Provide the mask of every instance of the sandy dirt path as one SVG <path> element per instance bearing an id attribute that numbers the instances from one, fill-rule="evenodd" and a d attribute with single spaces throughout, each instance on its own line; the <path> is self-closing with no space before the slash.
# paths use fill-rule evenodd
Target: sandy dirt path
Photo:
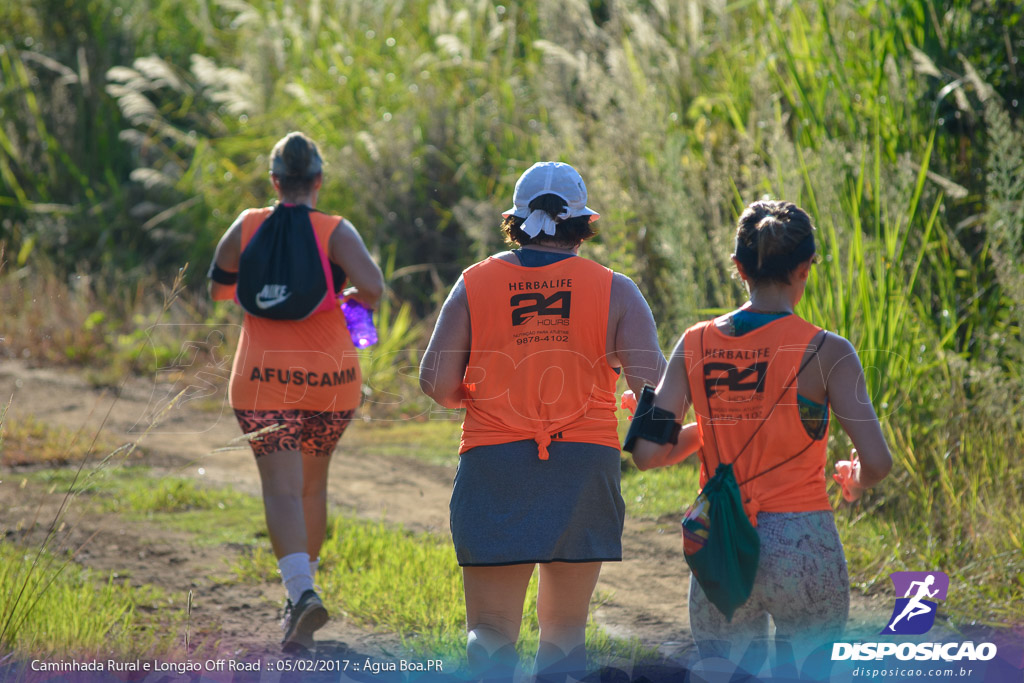
<path id="1" fill-rule="evenodd" d="M 142 440 L 147 465 L 218 485 L 228 485 L 247 493 L 258 494 L 258 476 L 248 448 L 215 452 L 239 436 L 239 428 L 220 393 L 191 399 L 165 413 L 158 426 L 143 434 L 152 418 L 183 385 L 132 378 L 117 392 L 94 389 L 78 372 L 55 368 L 31 368 L 17 361 L 1 361 L 0 366 L 0 398 L 14 397 L 7 418 L 11 422 L 30 415 L 42 421 L 81 430 L 88 438 L 100 428 L 115 441 Z M 282 592 L 277 586 L 222 585 L 209 577 L 225 567 L 224 558 L 231 548 L 197 548 L 173 533 L 108 518 L 88 519 L 70 512 L 62 541 L 72 548 L 89 539 L 78 559 L 90 567 L 125 574 L 138 582 L 156 584 L 184 600 L 190 590 L 194 591 L 193 630 L 216 641 L 220 651 L 228 654 L 270 646 L 280 638 L 275 616 Z M 688 579 L 675 519 L 647 520 L 628 517 L 624 535 L 624 562 L 606 564 L 597 590 L 608 597 L 595 614 L 599 622 L 611 635 L 639 639 L 645 646 L 657 649 L 670 660 L 685 663 L 692 646 L 686 610 Z M 448 500 L 454 469 L 396 456 L 367 458 L 346 449 L 344 438 L 333 460 L 329 488 L 331 505 L 361 517 L 399 522 L 411 529 L 448 534 Z M 397 641 L 393 634 L 369 633 L 338 616 L 319 632 L 321 650 L 355 651 L 377 656 L 395 652 Z M 7 508 L 3 521 L 8 530 L 30 518 L 45 520 L 37 501 L 20 500 L 11 476 L 0 487 L 0 506 Z M 872 619 L 884 607 L 857 596 L 850 616 L 855 620 Z M 55 509 L 58 494 L 53 494 L 43 509 Z"/>

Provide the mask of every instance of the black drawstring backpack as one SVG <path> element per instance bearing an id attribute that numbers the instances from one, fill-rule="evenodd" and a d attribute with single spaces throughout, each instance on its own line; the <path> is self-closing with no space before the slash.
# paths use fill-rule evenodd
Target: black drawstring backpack
<path id="1" fill-rule="evenodd" d="M 303 205 L 287 205 L 279 203 L 265 221 L 259 226 L 241 254 L 236 292 L 238 301 L 245 311 L 254 316 L 276 320 L 302 320 L 316 313 L 338 307 L 334 297 L 335 283 L 328 257 L 319 243 L 310 218 L 310 208 Z"/>
<path id="2" fill-rule="evenodd" d="M 730 621 L 735 611 L 749 599 L 755 580 L 759 563 L 760 541 L 758 534 L 744 511 L 740 486 L 782 466 L 804 453 L 810 444 L 796 454 L 749 478 L 744 482 L 738 483 L 733 472 L 733 466 L 743 454 L 784 394 L 822 347 L 827 336 L 827 331 L 821 341 L 762 419 L 748 440 L 730 463 L 719 462 L 714 473 L 685 513 L 682 523 L 684 557 L 695 578 L 708 599 Z M 708 406 L 711 429 L 714 436 L 714 420 L 709 396 Z M 700 340 L 702 359 L 704 355 L 703 337 L 706 327 L 701 330 Z"/>

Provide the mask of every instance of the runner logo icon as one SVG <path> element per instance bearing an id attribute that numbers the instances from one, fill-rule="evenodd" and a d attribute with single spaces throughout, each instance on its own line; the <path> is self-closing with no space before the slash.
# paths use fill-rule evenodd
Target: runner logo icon
<path id="1" fill-rule="evenodd" d="M 920 635 L 925 633 L 933 627 L 937 609 L 937 600 L 946 600 L 949 586 L 949 577 L 940 570 L 930 572 L 895 572 L 890 575 L 898 597 L 888 624 L 880 634 Z"/>
<path id="2" fill-rule="evenodd" d="M 898 638 L 880 642 L 833 642 L 831 661 L 878 661 L 893 657 L 902 662 L 913 661 L 925 662 L 988 661 L 996 657 L 998 649 L 995 643 L 967 641 L 901 642 Z M 931 630 L 935 622 L 938 601 L 946 599 L 949 587 L 949 577 L 941 571 L 925 572 L 895 572 L 890 575 L 897 596 L 894 608 L 882 635 L 921 635 Z M 921 669 L 912 678 L 900 678 L 899 680 L 925 680 Z M 962 669 L 962 676 L 970 675 L 971 669 Z M 861 675 L 865 671 L 854 669 L 853 676 Z M 953 680 L 947 677 L 941 680 Z"/>

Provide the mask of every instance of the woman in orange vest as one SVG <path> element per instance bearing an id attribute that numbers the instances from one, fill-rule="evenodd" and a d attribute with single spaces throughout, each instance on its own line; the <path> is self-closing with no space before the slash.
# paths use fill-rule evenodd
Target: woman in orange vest
<path id="1" fill-rule="evenodd" d="M 291 242 L 311 225 L 317 245 L 308 265 L 300 264 L 305 275 L 322 271 L 328 286 L 322 306 L 303 319 L 271 319 L 246 312 L 232 371 L 228 398 L 244 433 L 273 428 L 250 441 L 259 471 L 269 537 L 288 596 L 285 607 L 283 647 L 288 650 L 313 647 L 312 633 L 326 622 L 328 614 L 313 586 L 326 526 L 327 477 L 331 454 L 360 401 L 361 378 L 355 349 L 336 298 L 346 280 L 351 286 L 341 293 L 372 309 L 383 292 L 383 276 L 352 224 L 343 218 L 314 211 L 322 183 L 322 160 L 315 142 L 295 131 L 274 145 L 270 159 L 271 180 L 280 200 L 274 207 L 245 210 L 232 224 L 218 243 L 210 273 L 212 297 L 217 301 L 235 298 L 240 266 L 256 232 L 270 224 L 270 219 L 294 221 L 284 233 Z M 254 311 L 269 307 L 288 297 L 288 290 L 273 284 L 256 294 Z M 258 255 L 262 261 L 273 257 L 273 252 Z"/>
<path id="2" fill-rule="evenodd" d="M 450 507 L 452 536 L 464 579 L 468 629 L 467 658 L 474 675 L 511 681 L 526 591 L 535 566 L 539 564 L 538 617 L 541 635 L 535 666 L 540 677 L 585 669 L 584 633 L 590 601 L 603 561 L 620 561 L 624 507 L 620 492 L 620 458 L 614 389 L 620 372 L 635 390 L 659 377 L 665 365 L 651 311 L 635 284 L 627 277 L 577 255 L 581 243 L 596 234 L 591 223 L 599 216 L 586 206 L 587 192 L 581 176 L 568 164 L 541 161 L 526 171 L 516 183 L 513 207 L 503 214 L 502 232 L 514 250 L 496 254 L 466 269 L 446 300 L 420 367 L 420 382 L 424 392 L 446 408 L 466 408 L 458 467 Z"/>
<path id="3" fill-rule="evenodd" d="M 851 502 L 884 478 L 891 468 L 891 456 L 867 392 L 862 366 L 851 342 L 801 319 L 793 312 L 804 292 L 816 252 L 811 218 L 792 202 L 759 201 L 749 205 L 739 218 L 733 260 L 737 273 L 749 289 L 749 300 L 736 311 L 689 328 L 675 347 L 667 371 L 656 391 L 654 405 L 678 421 L 692 404 L 698 422 L 682 429 L 699 429 L 702 488 L 719 463 L 732 463 L 745 511 L 761 540 L 760 561 L 751 597 L 727 621 L 691 576 L 689 595 L 690 626 L 702 657 L 742 657 L 745 667 L 758 667 L 766 652 L 769 614 L 776 624 L 776 653 L 788 641 L 799 652 L 842 634 L 848 617 L 849 587 L 845 558 L 832 513 L 825 476 L 830 408 L 855 445 L 851 460 L 837 462 L 835 478 L 842 485 L 844 497 Z M 696 444 L 681 438 L 678 447 L 640 438 L 634 445 L 633 458 L 640 469 L 670 465 L 685 459 Z"/>

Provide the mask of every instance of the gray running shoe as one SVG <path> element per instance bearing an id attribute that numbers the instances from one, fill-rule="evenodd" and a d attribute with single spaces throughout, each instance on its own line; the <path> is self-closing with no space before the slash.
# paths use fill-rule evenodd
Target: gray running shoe
<path id="1" fill-rule="evenodd" d="M 317 593 L 312 590 L 306 590 L 301 596 L 298 602 L 293 605 L 290 599 L 286 602 L 282 624 L 284 635 L 282 642 L 283 649 L 288 650 L 302 649 L 309 650 L 314 646 L 313 633 L 324 625 L 328 620 L 328 613 Z"/>

